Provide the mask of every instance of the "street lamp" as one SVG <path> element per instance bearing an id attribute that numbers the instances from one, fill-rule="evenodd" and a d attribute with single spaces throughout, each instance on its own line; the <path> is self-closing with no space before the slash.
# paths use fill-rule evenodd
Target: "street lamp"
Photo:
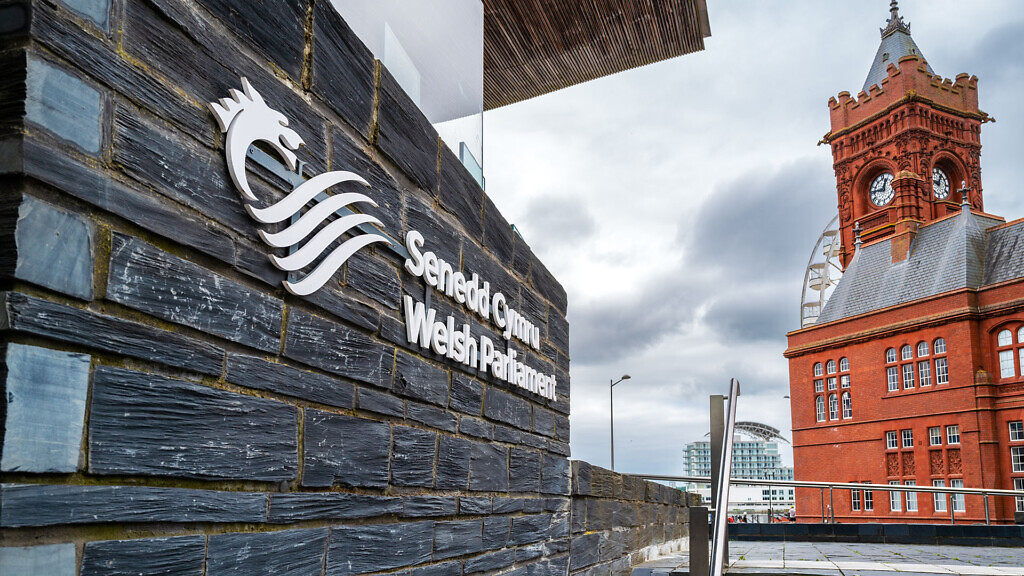
<path id="1" fill-rule="evenodd" d="M 610 415 L 611 447 L 611 470 L 614 471 L 614 427 L 613 404 L 613 389 L 615 385 L 630 378 L 629 374 L 624 374 L 618 381 L 610 381 Z"/>

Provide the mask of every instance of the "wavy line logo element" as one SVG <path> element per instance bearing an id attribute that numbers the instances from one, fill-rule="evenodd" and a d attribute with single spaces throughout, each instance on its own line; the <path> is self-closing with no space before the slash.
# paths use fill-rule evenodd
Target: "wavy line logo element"
<path id="1" fill-rule="evenodd" d="M 284 159 L 289 169 L 295 171 L 297 158 L 294 152 L 305 141 L 288 126 L 288 119 L 281 113 L 270 108 L 248 80 L 242 77 L 242 91 L 230 89 L 231 96 L 209 104 L 222 133 L 226 132 L 225 154 L 231 179 L 244 200 L 247 212 L 261 224 L 275 224 L 295 217 L 322 192 L 337 184 L 354 181 L 369 186 L 365 180 L 352 172 L 332 171 L 310 178 L 275 204 L 262 208 L 255 208 L 252 203 L 258 202 L 247 181 L 245 165 L 247 149 L 256 141 L 265 142 Z M 338 239 L 351 231 L 355 234 L 333 250 L 310 272 L 296 282 L 284 281 L 283 286 L 292 294 L 305 296 L 321 288 L 347 260 L 360 249 L 377 242 L 391 242 L 380 234 L 358 232 L 357 227 L 366 224 L 384 225 L 376 218 L 365 214 L 353 213 L 335 219 L 314 234 L 313 232 L 339 210 L 358 203 L 378 204 L 362 193 L 340 193 L 316 202 L 287 227 L 276 233 L 258 232 L 263 242 L 274 248 L 294 248 L 308 237 L 305 243 L 285 257 L 270 255 L 270 260 L 277 268 L 289 272 L 297 272 L 314 262 Z"/>

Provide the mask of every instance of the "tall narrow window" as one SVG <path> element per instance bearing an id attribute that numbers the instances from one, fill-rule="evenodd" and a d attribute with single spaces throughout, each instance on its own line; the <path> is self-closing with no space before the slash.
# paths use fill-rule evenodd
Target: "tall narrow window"
<path id="1" fill-rule="evenodd" d="M 834 377 L 830 377 L 828 378 L 827 379 L 827 384 L 828 390 L 833 391 L 831 390 L 836 390 L 837 386 L 836 385 L 836 378 Z"/>
<path id="2" fill-rule="evenodd" d="M 903 385 L 904 389 L 914 389 L 914 363 L 909 363 L 902 365 Z"/>
<path id="3" fill-rule="evenodd" d="M 965 512 L 965 499 L 963 493 L 952 493 L 951 495 L 952 507 L 954 512 Z M 963 488 L 964 484 L 962 479 L 950 479 L 950 487 L 955 488 Z"/>
<path id="4" fill-rule="evenodd" d="M 917 492 L 906 492 L 906 510 L 909 512 L 914 512 L 918 510 L 917 501 Z M 903 483 L 907 486 L 912 486 L 916 485 L 915 481 L 908 480 Z"/>
<path id="5" fill-rule="evenodd" d="M 815 401 L 816 407 L 816 420 L 819 422 L 824 422 L 826 419 L 825 405 L 824 400 L 822 396 L 817 396 Z"/>
<path id="6" fill-rule="evenodd" d="M 913 433 L 911 429 L 905 429 L 901 431 L 902 443 L 902 448 L 913 448 Z"/>
<path id="7" fill-rule="evenodd" d="M 901 511 L 901 492 L 897 491 L 889 491 L 890 503 L 890 510 L 893 512 L 897 512 Z M 901 482 L 897 480 L 893 480 L 888 482 L 889 485 L 894 485 L 899 486 Z"/>
<path id="8" fill-rule="evenodd" d="M 886 370 L 887 376 L 888 392 L 898 391 L 899 388 L 898 371 L 896 366 L 889 366 Z"/>
<path id="9" fill-rule="evenodd" d="M 851 388 L 850 381 L 850 374 L 844 374 L 840 376 L 840 387 L 846 389 Z"/>
<path id="10" fill-rule="evenodd" d="M 947 510 L 946 501 L 946 493 L 941 493 L 935 492 L 933 495 L 934 508 L 935 512 L 944 512 Z M 938 480 L 933 480 L 932 483 L 933 487 L 945 487 L 945 481 L 940 479 Z"/>
<path id="11" fill-rule="evenodd" d="M 1013 378 L 1015 375 L 1015 365 L 1013 352 L 1012 348 L 1007 350 L 998 351 L 998 356 L 1000 371 L 1000 378 Z"/>
<path id="12" fill-rule="evenodd" d="M 931 446 L 942 445 L 942 435 L 940 427 L 931 427 L 928 429 L 929 437 L 929 445 Z"/>
<path id="13" fill-rule="evenodd" d="M 837 420 L 839 416 L 838 413 L 838 400 L 836 394 L 831 394 L 829 397 L 829 420 Z"/>
<path id="14" fill-rule="evenodd" d="M 1024 446 L 1011 447 L 1011 463 L 1013 472 L 1024 472 Z"/>
<path id="15" fill-rule="evenodd" d="M 848 419 L 852 418 L 852 401 L 851 396 L 849 392 L 844 392 L 842 395 L 842 404 L 843 418 Z"/>
<path id="16" fill-rule="evenodd" d="M 1024 441 L 1024 421 L 1017 420 L 1009 422 L 1009 435 L 1011 441 Z"/>
<path id="17" fill-rule="evenodd" d="M 948 384 L 949 380 L 948 373 L 948 366 L 946 358 L 938 358 L 935 360 L 936 382 L 938 384 Z"/>
<path id="18" fill-rule="evenodd" d="M 857 511 L 861 510 L 861 494 L 860 490 L 855 489 L 851 489 L 851 508 L 853 511 Z"/>
<path id="19" fill-rule="evenodd" d="M 918 363 L 918 373 L 920 386 L 926 387 L 931 385 L 931 378 L 930 363 L 927 359 Z"/>
<path id="20" fill-rule="evenodd" d="M 896 431 L 886 431 L 886 449 L 898 449 L 898 439 Z"/>
<path id="21" fill-rule="evenodd" d="M 863 495 L 864 497 L 864 511 L 873 511 L 873 492 L 869 490 L 865 490 Z M 868 484 L 871 482 L 863 482 Z"/>
<path id="22" fill-rule="evenodd" d="M 950 425 L 946 427 L 947 443 L 951 445 L 955 445 L 960 443 L 960 434 L 958 425 Z"/>
<path id="23" fill-rule="evenodd" d="M 1024 491 L 1024 478 L 1013 478 L 1014 486 L 1014 490 L 1019 491 Z M 1016 505 L 1016 511 L 1020 512 L 1024 512 L 1024 497 L 1019 496 L 1015 497 Z"/>
<path id="24" fill-rule="evenodd" d="M 824 384 L 823 380 L 814 380 L 814 385 L 815 391 L 816 393 L 820 393 L 824 391 Z"/>

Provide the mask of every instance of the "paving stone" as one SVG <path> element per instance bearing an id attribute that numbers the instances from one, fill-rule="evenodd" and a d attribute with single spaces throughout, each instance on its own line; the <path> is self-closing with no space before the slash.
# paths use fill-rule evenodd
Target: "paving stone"
<path id="1" fill-rule="evenodd" d="M 45 129 L 66 142 L 73 144 L 85 152 L 95 156 L 101 151 L 102 139 L 103 97 L 99 91 L 79 78 L 74 74 L 39 57 L 30 54 L 28 61 L 25 103 L 25 119 Z"/>
<path id="2" fill-rule="evenodd" d="M 303 442 L 305 450 L 302 485 L 309 487 L 328 487 L 334 484 L 359 487 L 385 488 L 389 478 L 388 468 L 391 431 L 389 424 L 371 420 L 306 409 Z"/>
<path id="3" fill-rule="evenodd" d="M 434 522 L 430 521 L 358 526 L 344 526 L 332 528 L 329 538 L 326 574 L 330 576 L 347 576 L 373 572 L 378 572 L 421 564 L 430 560 L 432 547 Z M 387 542 L 387 553 L 381 554 L 381 546 L 383 542 Z"/>
<path id="4" fill-rule="evenodd" d="M 6 346 L 6 379 L 1 413 L 5 414 L 0 469 L 5 472 L 72 473 L 78 470 L 88 390 L 91 358 L 85 355 L 11 343 Z"/>
<path id="5" fill-rule="evenodd" d="M 25 196 L 19 208 L 18 219 L 15 237 L 17 257 L 15 277 L 69 295 L 86 300 L 93 299 L 93 274 L 94 264 L 92 244 L 92 228 L 88 221 L 78 216 L 53 207 L 29 196 Z"/>
<path id="6" fill-rule="evenodd" d="M 319 519 L 328 520 L 343 520 L 367 518 L 400 514 L 403 510 L 403 498 L 340 493 L 282 493 L 284 494 L 270 494 L 269 521 L 273 523 L 285 523 Z"/>
<path id="7" fill-rule="evenodd" d="M 391 484 L 397 486 L 433 487 L 434 483 L 433 477 L 437 438 L 437 433 L 409 427 L 396 425 L 392 431 Z"/>
<path id="8" fill-rule="evenodd" d="M 205 268 L 162 251 L 136 238 L 115 233 L 112 239 L 110 267 L 106 298 L 171 322 L 184 325 L 262 350 L 275 353 L 279 350 L 283 308 L 282 302 L 209 271 Z"/>
<path id="9" fill-rule="evenodd" d="M 3 300 L 8 329 L 15 332 L 37 335 L 129 357 L 152 361 L 209 375 L 220 375 L 224 353 L 222 349 L 206 343 L 145 325 L 66 306 L 18 293 L 8 293 Z"/>
<path id="10" fill-rule="evenodd" d="M 266 518 L 267 495 L 263 493 L 132 486 L 106 486 L 1 484 L 0 495 L 4 504 L 0 511 L 0 527 L 50 526 L 67 524 L 164 522 L 187 523 L 224 522 L 263 522 Z"/>
<path id="11" fill-rule="evenodd" d="M 161 538 L 85 542 L 80 576 L 136 576 L 142 574 L 163 574 L 177 576 L 203 576 L 203 567 L 206 550 L 206 537 L 201 535 Z"/>
<path id="12" fill-rule="evenodd" d="M 483 550 L 482 539 L 482 520 L 470 520 L 468 521 L 442 522 L 435 523 L 434 538 L 434 560 L 441 560 L 471 554 L 475 554 Z"/>
<path id="13" fill-rule="evenodd" d="M 361 333 L 338 324 L 293 308 L 290 312 L 285 339 L 284 356 L 347 378 L 385 388 L 391 388 L 394 349 L 378 343 Z"/>
<path id="14" fill-rule="evenodd" d="M 75 545 L 71 543 L 24 547 L 0 547 L 0 566 L 5 574 L 20 575 L 76 576 L 76 558 Z"/>
<path id="15" fill-rule="evenodd" d="M 352 408 L 354 403 L 355 389 L 352 384 L 338 379 L 250 356 L 237 355 L 231 354 L 228 358 L 226 380 L 234 384 L 260 390 L 265 390 L 323 404 L 344 408 Z"/>
<path id="16" fill-rule="evenodd" d="M 96 474 L 133 474 L 171 476 L 193 478 L 279 481 L 295 478 L 298 469 L 296 441 L 298 432 L 297 411 L 295 407 L 278 402 L 237 394 L 192 383 L 124 369 L 101 366 L 94 370 L 89 427 L 89 472 Z"/>
<path id="17" fill-rule="evenodd" d="M 238 533 L 209 535 L 206 576 L 237 575 L 242 576 L 255 575 L 320 576 L 328 530 L 324 528 L 301 530 L 288 530 L 264 533 Z"/>

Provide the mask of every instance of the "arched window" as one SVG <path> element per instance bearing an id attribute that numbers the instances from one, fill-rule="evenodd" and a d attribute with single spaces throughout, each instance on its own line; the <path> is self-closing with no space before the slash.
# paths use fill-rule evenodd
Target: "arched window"
<path id="1" fill-rule="evenodd" d="M 923 342 L 918 343 L 917 348 L 917 354 L 919 357 L 928 356 L 929 354 L 929 346 L 927 342 L 921 341 Z"/>
<path id="2" fill-rule="evenodd" d="M 838 413 L 838 400 L 836 394 L 831 394 L 829 397 L 829 420 L 836 420 L 839 418 Z"/>
<path id="3" fill-rule="evenodd" d="M 913 351 L 911 345 L 904 345 L 901 350 L 901 360 L 908 360 L 912 359 L 913 355 Z"/>
<path id="4" fill-rule="evenodd" d="M 825 407 L 824 400 L 822 396 L 817 396 L 815 401 L 816 407 L 816 418 L 818 422 L 824 422 L 826 418 Z"/>
<path id="5" fill-rule="evenodd" d="M 823 375 L 823 369 L 822 365 L 820 362 L 816 363 L 815 363 L 813 368 L 815 377 L 819 377 Z"/>
<path id="6" fill-rule="evenodd" d="M 897 361 L 897 354 L 895 348 L 890 348 L 886 350 L 886 355 L 885 357 L 886 363 L 892 363 Z"/>
<path id="7" fill-rule="evenodd" d="M 1018 330 L 1017 335 L 1017 340 L 1019 344 L 1024 344 L 1024 326 L 1023 326 Z"/>
<path id="8" fill-rule="evenodd" d="M 849 392 L 842 393 L 842 404 L 843 418 L 848 419 L 852 418 L 852 401 L 851 396 Z"/>
<path id="9" fill-rule="evenodd" d="M 850 370 L 850 366 L 848 358 L 844 357 L 839 360 L 839 369 L 842 373 Z"/>
<path id="10" fill-rule="evenodd" d="M 1012 379 L 1018 376 L 1024 376 L 1024 341 L 1024 327 L 1017 329 L 1017 343 L 1014 347 L 1013 336 L 1013 332 L 1009 329 L 1004 329 L 998 332 L 997 337 L 997 352 L 1000 376 L 1001 379 Z"/>
<path id="11" fill-rule="evenodd" d="M 836 372 L 836 364 L 834 360 L 829 360 L 826 365 L 826 372 L 829 374 L 835 374 Z"/>
<path id="12" fill-rule="evenodd" d="M 997 336 L 997 346 L 1010 346 L 1012 343 L 1012 333 L 1008 330 L 1003 329 L 999 332 Z"/>

